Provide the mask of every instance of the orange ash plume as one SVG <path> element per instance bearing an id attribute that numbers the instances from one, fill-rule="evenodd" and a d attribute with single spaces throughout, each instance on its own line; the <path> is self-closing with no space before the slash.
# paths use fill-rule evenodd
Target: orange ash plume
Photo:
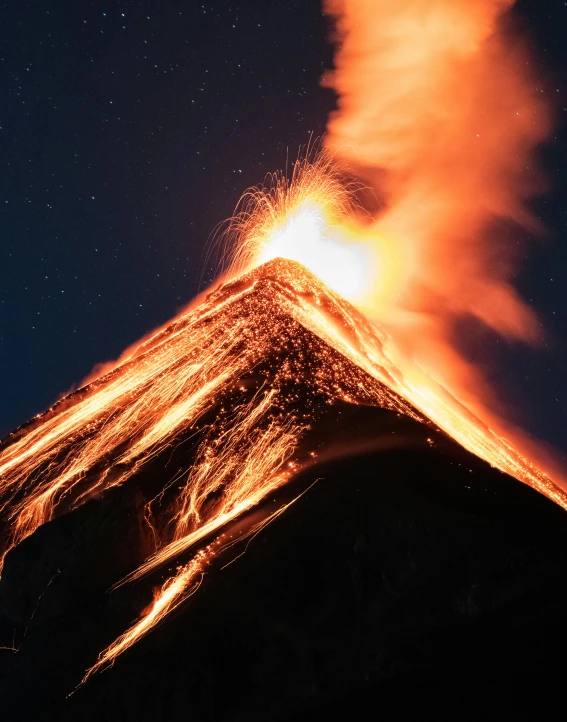
<path id="1" fill-rule="evenodd" d="M 510 283 L 514 268 L 513 259 L 496 236 L 503 221 L 533 230 L 538 226 L 524 202 L 542 187 L 532 152 L 551 130 L 550 113 L 537 80 L 532 74 L 527 54 L 518 37 L 502 29 L 512 0 L 324 0 L 325 12 L 335 21 L 336 67 L 323 81 L 338 92 L 338 110 L 331 115 L 326 145 L 385 200 L 384 210 L 363 232 L 379 254 L 389 249 L 391 282 L 386 289 L 378 283 L 376 294 L 366 300 L 365 311 L 396 329 L 396 341 L 429 371 L 470 403 L 476 402 L 466 389 L 481 387 L 479 376 L 455 351 L 454 331 L 456 319 L 470 315 L 506 337 L 532 342 L 542 334 L 535 314 L 520 298 Z"/>

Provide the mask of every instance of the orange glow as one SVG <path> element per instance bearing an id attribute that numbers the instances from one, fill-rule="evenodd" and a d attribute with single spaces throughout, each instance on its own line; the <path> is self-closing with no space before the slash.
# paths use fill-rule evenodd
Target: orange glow
<path id="1" fill-rule="evenodd" d="M 63 401 L 16 434 L 0 449 L 2 509 L 12 528 L 3 548 L 8 550 L 44 522 L 125 481 L 158 454 L 175 447 L 189 434 L 201 434 L 196 457 L 190 469 L 165 480 L 163 490 L 151 506 L 157 505 L 153 519 L 162 514 L 161 524 L 153 530 L 157 550 L 120 583 L 132 581 L 165 567 L 197 546 L 193 559 L 164 581 L 153 603 L 133 626 L 104 652 L 86 676 L 107 666 L 164 618 L 195 590 L 206 568 L 221 548 L 225 527 L 258 504 L 295 474 L 303 463 L 297 452 L 313 415 L 295 396 L 299 380 L 321 397 L 381 406 L 423 421 L 420 410 L 466 448 L 567 508 L 567 494 L 504 438 L 496 434 L 425 373 L 399 354 L 390 337 L 296 262 L 276 259 L 216 289 L 200 307 L 177 319 L 152 340 L 148 350 Z M 238 378 L 267 359 L 271 371 L 254 395 L 219 414 L 215 423 L 200 430 L 200 419 L 205 412 L 244 387 Z M 174 507 L 161 509 L 161 497 L 175 483 Z M 200 551 L 198 545 L 211 536 L 217 538 Z"/>
<path id="2" fill-rule="evenodd" d="M 230 251 L 234 254 L 230 273 L 234 274 L 277 258 L 284 258 L 297 261 L 317 275 L 324 283 L 349 301 L 360 304 L 375 293 L 381 277 L 379 251 L 376 243 L 367 242 L 358 226 L 357 219 L 363 212 L 356 202 L 354 192 L 359 186 L 346 179 L 329 153 L 308 147 L 305 157 L 296 161 L 290 178 L 281 173 L 269 174 L 264 185 L 250 189 L 243 195 L 227 233 Z"/>
<path id="3" fill-rule="evenodd" d="M 478 376 L 454 350 L 452 331 L 455 318 L 469 314 L 507 336 L 527 340 L 537 336 L 537 320 L 509 286 L 510 264 L 490 261 L 490 224 L 499 219 L 534 225 L 522 203 L 534 186 L 524 173 L 531 151 L 548 130 L 545 110 L 519 51 L 498 30 L 499 16 L 513 3 L 503 0 L 327 0 L 326 11 L 337 19 L 338 49 L 335 72 L 325 80 L 339 92 L 339 109 L 331 120 L 327 151 L 312 153 L 295 163 L 291 177 L 274 173 L 262 187 L 246 191 L 229 226 L 226 282 L 135 346 L 83 387 L 9 437 L 0 448 L 0 511 L 8 527 L 1 558 L 42 524 L 125 482 L 157 456 L 193 439 L 196 449 L 190 465 L 164 481 L 162 490 L 146 509 L 146 518 L 164 517 L 152 530 L 157 549 L 118 585 L 163 569 L 191 551 L 194 557 L 167 578 L 137 622 L 103 652 L 85 677 L 107 666 L 169 614 L 197 588 L 206 568 L 225 545 L 226 527 L 288 481 L 305 462 L 305 435 L 316 414 L 298 395 L 299 386 L 332 403 L 335 399 L 383 407 L 439 427 L 471 452 L 567 508 L 567 497 L 559 479 L 552 481 L 487 411 L 478 395 Z M 374 217 L 355 200 L 363 185 L 347 177 L 345 167 L 365 181 L 386 204 Z M 243 378 L 264 365 L 270 367 L 249 395 Z M 159 507 L 166 491 L 175 497 L 170 507 Z"/>
<path id="4" fill-rule="evenodd" d="M 550 133 L 550 114 L 540 82 L 533 76 L 530 61 L 516 31 L 504 31 L 503 17 L 515 0 L 325 0 L 324 9 L 336 22 L 336 69 L 325 77 L 325 84 L 335 89 L 339 95 L 338 110 L 331 116 L 326 146 L 344 163 L 374 189 L 386 206 L 366 229 L 366 237 L 392 238 L 396 277 L 385 306 L 377 307 L 371 315 L 390 325 L 415 359 L 436 375 L 442 365 L 448 370 L 440 379 L 460 393 L 470 385 L 472 370 L 460 359 L 456 371 L 453 332 L 456 318 L 471 314 L 496 331 L 512 338 L 533 341 L 542 335 L 535 313 L 522 301 L 510 284 L 514 269 L 513 254 L 499 242 L 497 222 L 508 221 L 534 230 L 538 226 L 524 202 L 543 186 L 532 151 Z M 446 364 L 444 354 L 453 358 Z"/>
<path id="5" fill-rule="evenodd" d="M 198 552 L 193 559 L 174 576 L 168 579 L 157 592 L 153 603 L 139 621 L 135 624 L 99 655 L 97 662 L 85 674 L 82 680 L 81 685 L 96 671 L 112 665 L 117 656 L 130 647 L 148 631 L 157 625 L 166 615 L 170 613 L 197 590 L 201 583 L 204 571 L 215 547 L 218 543 L 207 546 Z"/>
<path id="6" fill-rule="evenodd" d="M 457 351 L 457 323 L 470 316 L 512 341 L 537 343 L 544 334 L 536 314 L 519 296 L 512 284 L 522 239 L 519 230 L 541 230 L 526 202 L 545 188 L 535 155 L 536 148 L 551 133 L 553 116 L 542 82 L 534 75 L 534 64 L 509 12 L 516 0 L 324 0 L 324 10 L 334 22 L 336 47 L 335 68 L 323 80 L 338 93 L 338 109 L 331 115 L 325 145 L 331 153 L 374 190 L 385 206 L 363 229 L 364 240 L 378 250 L 382 263 L 388 254 L 388 285 L 380 285 L 357 306 L 389 332 L 402 362 L 424 370 L 494 429 L 525 445 L 520 433 L 512 431 L 491 410 L 495 400 L 482 374 Z"/>
<path id="7" fill-rule="evenodd" d="M 344 243 L 339 230 L 334 230 L 325 217 L 324 212 L 314 202 L 306 201 L 294 210 L 281 226 L 271 234 L 269 241 L 262 249 L 257 262 L 261 264 L 275 258 L 282 257 L 297 261 L 316 273 L 327 285 L 344 297 L 354 302 L 363 298 L 372 288 L 372 278 L 370 253 L 360 244 Z"/>

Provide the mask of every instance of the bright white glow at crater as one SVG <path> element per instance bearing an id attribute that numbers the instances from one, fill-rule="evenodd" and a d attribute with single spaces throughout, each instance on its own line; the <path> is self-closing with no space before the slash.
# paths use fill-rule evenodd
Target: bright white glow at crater
<path id="1" fill-rule="evenodd" d="M 345 298 L 353 302 L 363 298 L 370 288 L 372 274 L 372 260 L 368 251 L 362 245 L 347 241 L 340 227 L 327 224 L 321 209 L 312 204 L 305 202 L 287 216 L 284 224 L 273 231 L 270 235 L 260 254 L 259 263 L 263 263 L 278 257 L 297 261 L 309 269 L 327 285 Z"/>

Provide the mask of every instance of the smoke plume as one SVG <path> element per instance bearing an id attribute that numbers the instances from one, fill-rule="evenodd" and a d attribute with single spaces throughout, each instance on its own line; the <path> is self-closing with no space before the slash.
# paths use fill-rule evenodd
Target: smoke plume
<path id="1" fill-rule="evenodd" d="M 464 316 L 473 316 L 505 337 L 532 342 L 542 333 L 535 313 L 521 300 L 511 283 L 516 264 L 509 242 L 511 228 L 538 229 L 526 203 L 542 186 L 533 153 L 550 131 L 550 113 L 541 88 L 533 74 L 525 46 L 511 30 L 507 12 L 515 0 L 349 0 L 325 0 L 325 12 L 335 20 L 336 66 L 323 80 L 338 93 L 338 109 L 330 119 L 326 145 L 383 199 L 384 208 L 368 230 L 375 243 L 389 246 L 388 315 L 390 321 L 413 333 L 397 333 L 408 350 L 426 366 L 444 370 L 442 381 L 460 385 L 475 373 L 454 350 L 455 322 Z M 381 315 L 384 298 L 375 304 L 376 315 Z"/>

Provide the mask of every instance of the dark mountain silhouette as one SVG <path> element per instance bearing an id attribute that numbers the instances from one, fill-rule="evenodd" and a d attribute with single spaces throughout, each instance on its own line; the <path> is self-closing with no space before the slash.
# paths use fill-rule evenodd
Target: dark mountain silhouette
<path id="1" fill-rule="evenodd" d="M 181 318 L 152 338 L 126 365 L 68 398 L 6 440 L 4 450 L 44 423 L 157 356 L 174 331 L 181 343 L 208 324 L 208 342 L 216 344 L 239 329 L 229 355 L 245 359 L 190 425 L 177 427 L 174 434 L 139 463 L 123 461 L 138 437 L 123 439 L 59 500 L 51 517 L 8 552 L 0 584 L 0 640 L 8 649 L 0 650 L 0 683 L 10 720 L 179 720 L 212 721 L 371 719 L 414 714 L 426 719 L 469 719 L 496 714 L 495 701 L 505 704 L 506 713 L 541 718 L 561 700 L 565 638 L 561 622 L 567 595 L 567 516 L 553 502 L 465 450 L 389 387 L 352 362 L 309 324 L 309 309 L 317 307 L 352 340 L 363 322 L 305 271 L 298 278 L 296 265 L 278 260 L 212 293 L 196 322 Z M 255 410 L 270 389 L 269 408 L 247 432 L 254 441 L 267 429 L 283 429 L 291 418 L 301 431 L 293 457 L 299 470 L 285 484 L 273 485 L 259 502 L 222 525 L 221 531 L 235 543 L 213 557 L 196 592 L 114 662 L 75 689 L 100 654 L 151 605 L 154 591 L 217 533 L 217 529 L 128 584 L 111 589 L 155 552 L 156 538 L 169 545 L 178 492 L 173 481 L 199 464 L 203 445 L 234 437 L 232 409 Z M 91 443 L 122 411 L 111 416 L 58 449 L 58 460 L 77 457 L 72 444 Z M 222 504 L 223 489 L 208 493 L 201 510 L 205 519 L 212 518 Z M 48 465 L 35 472 L 34 484 L 47 484 Z M 248 454 L 247 438 L 241 438 L 233 453 Z M 261 522 L 287 505 L 285 511 L 262 528 Z M 27 487 L 13 495 L 15 505 L 30 492 Z M 160 500 L 148 523 L 148 501 Z M 101 489 L 100 478 L 121 481 Z"/>

